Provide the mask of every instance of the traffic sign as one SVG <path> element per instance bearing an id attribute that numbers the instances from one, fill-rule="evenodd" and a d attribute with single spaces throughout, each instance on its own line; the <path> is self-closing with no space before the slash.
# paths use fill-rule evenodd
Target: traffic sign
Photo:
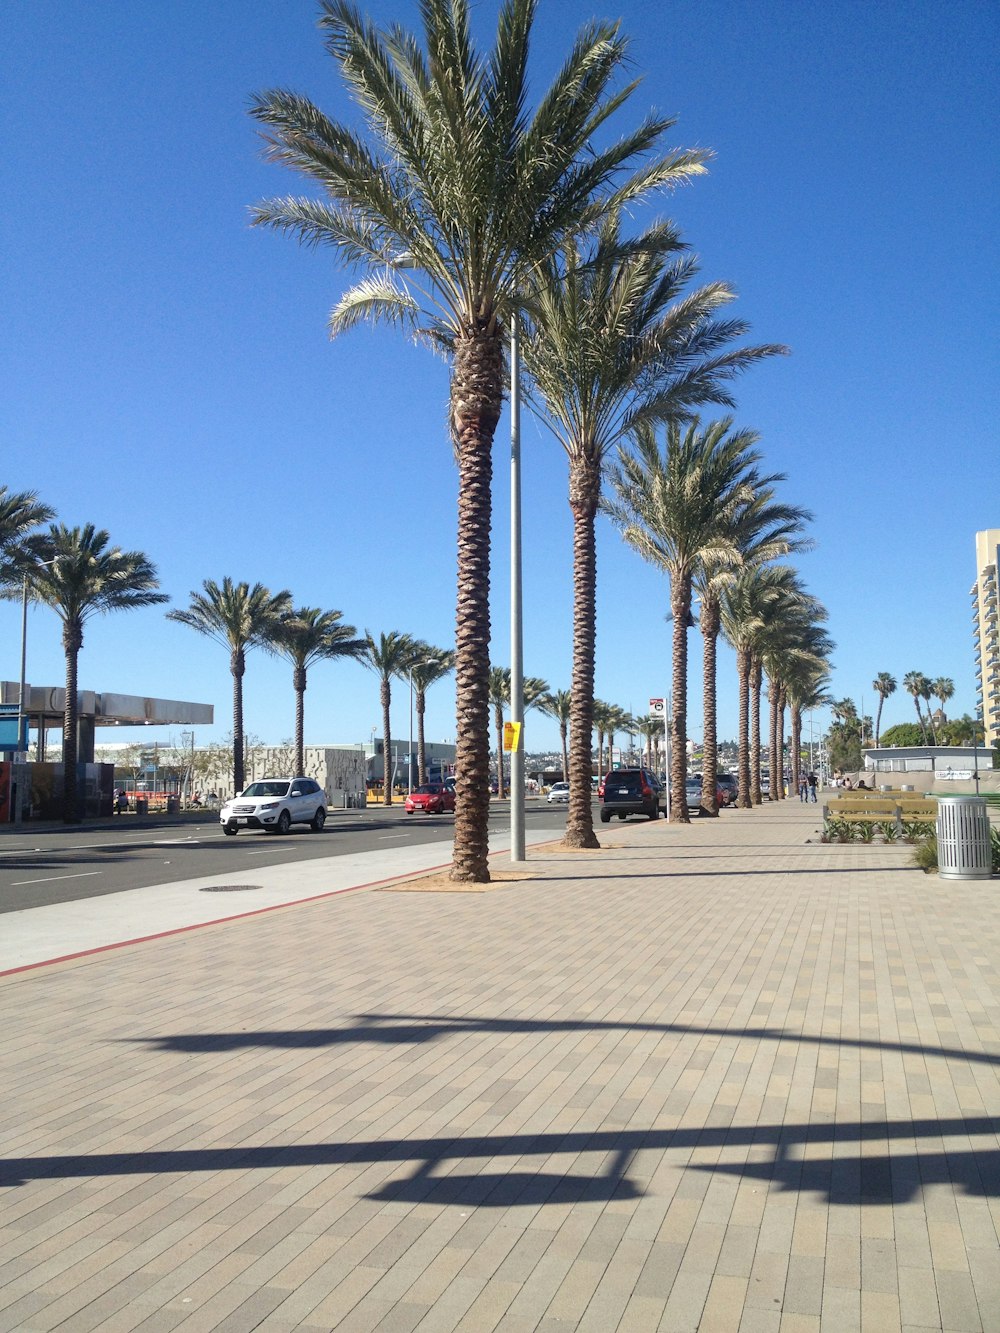
<path id="1" fill-rule="evenodd" d="M 651 698 L 649 701 L 649 710 L 651 715 L 656 716 L 665 716 L 665 700 L 662 698 Z"/>
<path id="2" fill-rule="evenodd" d="M 520 745 L 521 723 L 507 722 L 504 725 L 503 742 L 503 751 L 508 753 L 511 752 L 518 752 Z"/>

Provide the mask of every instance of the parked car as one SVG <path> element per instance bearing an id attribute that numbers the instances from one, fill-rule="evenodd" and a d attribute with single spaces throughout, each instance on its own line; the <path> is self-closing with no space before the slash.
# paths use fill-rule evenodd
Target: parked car
<path id="1" fill-rule="evenodd" d="M 569 801 L 569 783 L 565 781 L 561 781 L 553 784 L 548 793 L 547 798 L 548 803 L 557 803 L 561 802 L 565 803 Z"/>
<path id="2" fill-rule="evenodd" d="M 404 806 L 407 815 L 419 812 L 428 814 L 453 813 L 455 809 L 455 792 L 442 783 L 428 783 L 417 787 L 407 796 Z"/>
<path id="3" fill-rule="evenodd" d="M 648 818 L 656 820 L 665 808 L 666 799 L 664 789 L 658 779 L 645 768 L 614 770 L 605 775 L 600 813 L 601 822 L 608 823 L 613 814 L 624 820 L 629 814 L 645 814 Z"/>
<path id="4" fill-rule="evenodd" d="M 318 783 L 311 779 L 300 776 L 293 778 L 269 778 L 254 782 L 221 806 L 220 821 L 225 835 L 233 836 L 241 829 L 261 829 L 270 833 L 286 834 L 293 823 L 309 824 L 314 832 L 322 831 L 326 818 L 325 793 Z"/>
<path id="5" fill-rule="evenodd" d="M 738 784 L 736 776 L 730 773 L 717 773 L 716 778 L 717 786 L 721 792 L 723 799 L 717 799 L 719 805 L 730 805 L 735 804 L 738 792 Z"/>
<path id="6" fill-rule="evenodd" d="M 688 813 L 700 813 L 701 807 L 703 786 L 701 778 L 687 778 L 685 784 L 685 800 Z"/>

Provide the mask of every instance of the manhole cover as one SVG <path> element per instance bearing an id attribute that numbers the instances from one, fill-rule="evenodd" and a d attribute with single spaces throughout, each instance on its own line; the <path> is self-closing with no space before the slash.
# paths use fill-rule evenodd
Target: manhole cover
<path id="1" fill-rule="evenodd" d="M 201 892 L 216 893 L 239 892 L 257 890 L 261 886 L 249 884 L 234 884 L 232 885 L 205 886 L 200 889 Z"/>

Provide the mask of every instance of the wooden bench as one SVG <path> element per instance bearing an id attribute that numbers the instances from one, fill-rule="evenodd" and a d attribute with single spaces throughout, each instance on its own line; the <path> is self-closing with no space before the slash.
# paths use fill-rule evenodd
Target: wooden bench
<path id="1" fill-rule="evenodd" d="M 917 821 L 935 823 L 937 814 L 937 802 L 915 794 L 905 794 L 889 797 L 852 793 L 832 800 L 822 807 L 824 822 L 834 819 L 852 823 L 883 823 L 890 818 L 894 820 L 897 834 L 901 835 L 904 821 Z"/>

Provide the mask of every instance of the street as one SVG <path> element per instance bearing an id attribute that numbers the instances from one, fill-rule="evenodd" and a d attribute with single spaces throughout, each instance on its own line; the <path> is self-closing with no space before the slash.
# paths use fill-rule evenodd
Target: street
<path id="1" fill-rule="evenodd" d="M 204 819 L 142 827 L 123 821 L 123 827 L 35 829 L 4 833 L 0 840 L 0 913 L 89 898 L 189 879 L 222 874 L 245 875 L 251 866 L 266 866 L 438 842 L 449 846 L 453 836 L 452 816 L 407 816 L 400 801 L 388 810 L 383 806 L 331 813 L 321 834 L 296 825 L 285 838 L 251 831 L 230 839 L 223 834 L 216 815 L 206 812 Z M 566 807 L 535 799 L 526 806 L 526 827 L 533 832 L 550 830 L 556 838 L 565 826 Z M 491 809 L 490 828 L 498 832 L 509 825 L 509 806 L 504 802 Z"/>

